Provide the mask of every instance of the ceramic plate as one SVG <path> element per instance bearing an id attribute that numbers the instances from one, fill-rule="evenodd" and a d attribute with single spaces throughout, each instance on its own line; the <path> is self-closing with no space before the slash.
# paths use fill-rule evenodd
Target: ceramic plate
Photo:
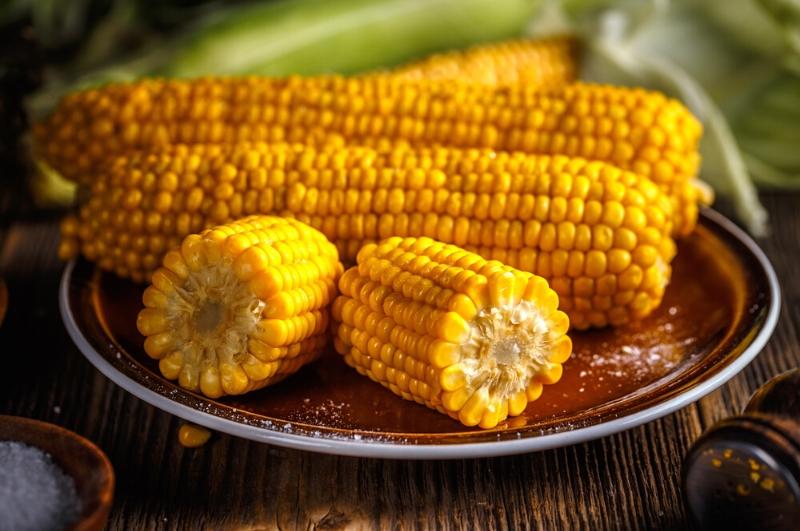
<path id="1" fill-rule="evenodd" d="M 143 339 L 134 328 L 143 287 L 102 272 L 84 260 L 69 264 L 64 273 L 60 293 L 60 307 L 67 330 L 84 355 L 108 378 L 144 401 L 187 420 L 223 432 L 271 444 L 335 454 L 391 458 L 462 458 L 522 453 L 563 446 L 612 434 L 661 417 L 703 397 L 742 370 L 762 349 L 777 323 L 780 297 L 776 275 L 764 254 L 747 235 L 718 213 L 706 209 L 695 233 L 680 242 L 672 279 L 660 308 L 643 322 L 620 328 L 573 333 L 574 355 L 565 365 L 562 380 L 551 386 L 521 415 L 491 430 L 470 429 L 445 416 L 414 403 L 405 401 L 346 366 L 333 351 L 278 385 L 242 396 L 213 400 L 184 390 L 160 376 L 156 363 L 143 353 Z"/>

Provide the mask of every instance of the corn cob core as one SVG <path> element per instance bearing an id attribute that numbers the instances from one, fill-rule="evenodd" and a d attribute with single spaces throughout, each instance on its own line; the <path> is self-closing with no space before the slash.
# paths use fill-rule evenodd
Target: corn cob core
<path id="1" fill-rule="evenodd" d="M 542 39 L 521 39 L 476 46 L 466 50 L 438 54 L 391 71 L 396 76 L 408 79 L 435 79 L 460 80 L 491 85 L 505 85 L 519 83 L 529 86 L 549 86 L 569 83 L 575 80 L 577 71 L 576 52 L 576 43 L 574 39 L 562 36 Z"/>
<path id="2" fill-rule="evenodd" d="M 422 147 L 440 145 L 564 155 L 605 161 L 652 179 L 672 198 L 675 234 L 688 234 L 696 224 L 698 193 L 692 183 L 699 165 L 698 144 L 702 127 L 683 105 L 656 92 L 579 83 L 539 89 L 519 85 L 496 87 L 452 81 L 406 80 L 389 76 L 372 76 L 361 78 L 330 77 L 273 79 L 266 78 L 206 79 L 187 81 L 146 80 L 133 84 L 114 85 L 69 95 L 48 120 L 33 130 L 39 153 L 64 176 L 86 183 L 95 178 L 102 162 L 112 156 L 173 143 L 230 143 L 248 141 L 360 144 L 378 146 L 405 144 Z"/>
<path id="3" fill-rule="evenodd" d="M 557 309 L 558 298 L 544 279 L 485 259 L 456 247 L 426 238 L 406 238 L 394 237 L 380 243 L 367 245 L 359 253 L 357 266 L 346 271 L 339 281 L 341 294 L 333 304 L 335 347 L 349 365 L 408 400 L 413 400 L 449 415 L 466 425 L 492 428 L 510 416 L 519 415 L 529 403 L 540 396 L 544 384 L 553 384 L 561 378 L 563 364 L 571 355 L 571 341 L 566 334 L 569 324 L 567 316 Z"/>
<path id="4" fill-rule="evenodd" d="M 474 149 L 400 149 L 389 152 L 353 147 L 332 150 L 261 144 L 246 146 L 177 146 L 159 154 L 135 154 L 117 161 L 92 186 L 90 196 L 76 217 L 63 222 L 61 252 L 67 258 L 78 249 L 102 268 L 139 281 L 147 279 L 168 249 L 175 247 L 185 235 L 246 215 L 277 213 L 294 217 L 322 231 L 339 249 L 341 257 L 351 262 L 362 245 L 392 236 L 429 236 L 547 278 L 576 328 L 621 324 L 645 316 L 660 303 L 676 247 L 671 237 L 671 203 L 652 181 L 602 162 Z"/>
<path id="5" fill-rule="evenodd" d="M 335 283 L 342 269 L 334 246 L 317 231 L 295 220 L 266 216 L 253 216 L 186 237 L 180 247 L 167 253 L 162 266 L 153 274 L 152 283 L 143 293 L 144 309 L 138 314 L 137 327 L 145 337 L 144 348 L 148 355 L 159 360 L 159 369 L 166 378 L 178 380 L 181 386 L 213 398 L 244 393 L 282 380 L 318 356 L 327 343 L 328 307 L 336 293 Z"/>

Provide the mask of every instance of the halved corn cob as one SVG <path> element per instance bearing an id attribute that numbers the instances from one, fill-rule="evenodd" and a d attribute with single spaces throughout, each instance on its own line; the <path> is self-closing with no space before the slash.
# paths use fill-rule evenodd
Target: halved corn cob
<path id="1" fill-rule="evenodd" d="M 475 46 L 466 50 L 438 54 L 391 71 L 393 75 L 409 79 L 436 79 L 459 80 L 490 85 L 504 85 L 520 83 L 530 86 L 549 86 L 569 83 L 575 80 L 577 72 L 576 43 L 573 38 L 563 36 L 541 39 L 520 39 Z"/>
<path id="2" fill-rule="evenodd" d="M 566 333 L 570 323 L 565 313 L 557 310 L 558 297 L 544 279 L 512 268 L 429 238 L 393 238 L 367 245 L 359 253 L 357 266 L 347 270 L 339 280 L 341 294 L 333 304 L 336 350 L 344 356 L 347 363 L 403 398 L 421 403 L 459 420 L 465 425 L 492 428 L 510 416 L 517 416 L 542 393 L 543 385 L 558 382 L 562 373 L 562 365 L 571 355 L 572 342 Z"/>
<path id="3" fill-rule="evenodd" d="M 189 81 L 146 80 L 133 84 L 113 85 L 68 96 L 48 120 L 36 126 L 34 133 L 38 150 L 50 164 L 69 178 L 90 183 L 107 157 L 173 143 L 229 143 L 245 141 L 286 141 L 319 144 L 334 142 L 380 146 L 393 145 L 475 147 L 546 154 L 559 154 L 605 161 L 653 179 L 674 201 L 675 234 L 687 234 L 695 226 L 699 194 L 692 182 L 699 165 L 698 144 L 702 126 L 683 105 L 657 92 L 580 83 L 540 89 L 519 85 L 496 87 L 452 81 L 406 80 L 390 76 L 376 76 L 360 78 L 204 79 Z"/>
<path id="4" fill-rule="evenodd" d="M 336 294 L 336 281 L 342 270 L 335 247 L 318 231 L 295 220 L 268 216 L 254 216 L 185 237 L 180 247 L 165 254 L 162 267 L 153 274 L 152 283 L 143 293 L 144 308 L 138 315 L 137 327 L 145 337 L 144 348 L 148 355 L 159 360 L 159 369 L 167 379 L 177 379 L 181 386 L 213 398 L 244 393 L 280 381 L 317 357 L 326 345 L 330 305 Z"/>
<path id="5" fill-rule="evenodd" d="M 645 316 L 660 303 L 676 247 L 671 237 L 671 204 L 665 195 L 649 180 L 603 162 L 475 149 L 400 149 L 388 152 L 356 147 L 317 150 L 298 146 L 256 144 L 233 146 L 176 146 L 162 153 L 136 154 L 120 159 L 93 183 L 87 202 L 81 208 L 77 219 L 68 219 L 62 226 L 62 256 L 67 258 L 78 251 L 104 268 L 138 281 L 147 279 L 168 249 L 177 246 L 185 235 L 246 215 L 275 213 L 295 217 L 322 231 L 338 248 L 345 261 L 354 259 L 362 244 L 391 236 L 426 236 L 468 248 L 488 258 L 501 258 L 510 265 L 545 277 L 560 295 L 563 307 L 576 327 L 616 325 Z"/>

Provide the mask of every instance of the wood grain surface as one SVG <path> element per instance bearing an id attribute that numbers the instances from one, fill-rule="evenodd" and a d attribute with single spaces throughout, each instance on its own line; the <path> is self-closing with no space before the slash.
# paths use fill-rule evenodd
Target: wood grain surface
<path id="1" fill-rule="evenodd" d="M 0 413 L 19 415 L 54 422 L 88 437 L 105 450 L 114 465 L 118 482 L 109 529 L 344 529 L 375 528 L 538 529 L 681 529 L 689 526 L 679 487 L 681 459 L 690 444 L 714 421 L 740 411 L 754 390 L 773 375 L 800 365 L 800 253 L 800 195 L 765 195 L 763 199 L 772 216 L 773 234 L 760 242 L 776 268 L 783 290 L 783 310 L 776 332 L 764 352 L 736 378 L 701 401 L 664 418 L 620 434 L 584 444 L 533 454 L 500 458 L 433 462 L 377 460 L 327 456 L 263 445 L 219 434 L 201 449 L 184 449 L 176 443 L 179 420 L 142 402 L 107 380 L 82 357 L 65 332 L 58 311 L 57 290 L 62 266 L 55 256 L 58 236 L 56 216 L 29 214 L 8 190 L 0 196 L 0 272 L 8 282 L 10 307 L 0 331 Z"/>

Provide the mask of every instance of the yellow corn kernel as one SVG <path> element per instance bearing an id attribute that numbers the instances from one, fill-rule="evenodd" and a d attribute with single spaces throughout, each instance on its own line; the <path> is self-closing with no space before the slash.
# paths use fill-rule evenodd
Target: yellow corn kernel
<path id="1" fill-rule="evenodd" d="M 296 220 L 266 216 L 253 216 L 188 237 L 164 258 L 164 266 L 153 275 L 154 283 L 145 290 L 143 298 L 146 307 L 138 314 L 137 327 L 145 337 L 144 348 L 148 355 L 159 360 L 159 368 L 167 379 L 177 379 L 181 386 L 213 398 L 244 393 L 272 384 L 288 376 L 318 356 L 327 344 L 323 333 L 327 328 L 329 308 L 341 267 L 336 250 L 320 233 Z M 277 292 L 270 298 L 261 298 L 248 281 L 241 278 L 242 267 L 236 267 L 237 259 L 257 246 L 263 249 L 271 249 L 281 255 L 283 262 L 275 266 L 255 261 L 250 262 L 248 272 L 260 274 L 259 268 L 290 268 L 310 263 L 315 264 L 316 277 L 291 278 L 293 289 Z"/>
<path id="2" fill-rule="evenodd" d="M 570 356 L 572 343 L 566 335 L 569 322 L 567 315 L 557 309 L 558 297 L 542 278 L 428 238 L 392 237 L 375 244 L 368 244 L 359 252 L 357 265 L 347 270 L 339 280 L 340 295 L 334 303 L 332 314 L 336 336 L 335 347 L 349 365 L 401 396 L 444 412 L 466 425 L 492 429 L 509 416 L 519 415 L 538 394 L 531 391 L 556 382 L 561 377 L 561 366 Z M 444 309 L 455 298 L 465 298 L 471 301 L 469 318 Z M 428 300 L 427 293 L 439 294 Z"/>
<path id="3" fill-rule="evenodd" d="M 206 428 L 192 424 L 186 423 L 182 423 L 179 429 L 178 437 L 181 445 L 187 448 L 197 448 L 202 446 L 207 443 L 212 433 Z"/>

